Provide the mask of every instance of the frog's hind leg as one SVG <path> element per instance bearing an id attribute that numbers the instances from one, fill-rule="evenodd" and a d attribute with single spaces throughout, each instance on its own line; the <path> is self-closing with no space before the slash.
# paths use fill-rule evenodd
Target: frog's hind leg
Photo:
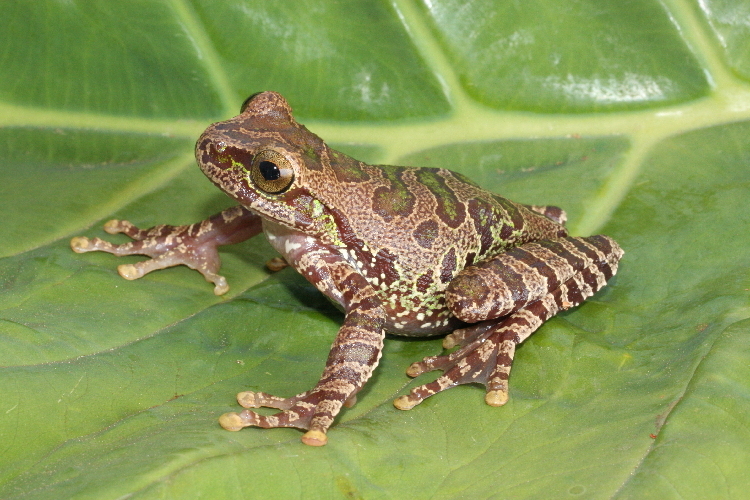
<path id="1" fill-rule="evenodd" d="M 556 206 L 524 205 L 531 210 L 544 216 L 564 226 L 567 221 L 567 216 L 566 212 L 562 209 Z"/>
<path id="2" fill-rule="evenodd" d="M 559 281 L 553 280 L 556 284 L 540 297 L 523 303 L 521 307 L 508 315 L 488 320 L 471 327 L 457 331 L 448 343 L 448 347 L 454 343 L 463 346 L 451 354 L 426 358 L 422 361 L 411 365 L 406 374 L 412 376 L 437 369 L 444 372 L 436 381 L 412 389 L 409 394 L 396 399 L 393 404 L 400 409 L 410 409 L 432 395 L 457 385 L 471 383 L 483 383 L 487 390 L 485 401 L 492 406 L 500 406 L 508 402 L 508 380 L 515 351 L 515 346 L 526 339 L 548 319 L 560 311 L 577 305 L 600 289 L 615 272 L 622 252 L 613 240 L 600 236 L 586 238 L 565 238 L 560 247 L 550 244 L 542 245 L 536 244 L 523 246 L 523 251 L 515 253 L 528 260 L 528 254 L 557 247 L 561 256 L 573 248 L 580 258 L 567 269 L 556 269 Z M 505 307 L 494 307 L 490 311 L 506 311 Z"/>

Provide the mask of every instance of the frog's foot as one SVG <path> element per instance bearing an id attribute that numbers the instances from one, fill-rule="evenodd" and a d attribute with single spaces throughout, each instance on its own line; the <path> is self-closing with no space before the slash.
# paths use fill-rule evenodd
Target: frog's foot
<path id="1" fill-rule="evenodd" d="M 415 377 L 423 373 L 438 369 L 445 372 L 434 381 L 412 389 L 410 393 L 394 400 L 394 406 L 399 409 L 408 410 L 419 404 L 426 398 L 457 385 L 472 383 L 483 383 L 487 390 L 485 398 L 486 403 L 492 406 L 503 406 L 508 400 L 508 379 L 518 338 L 514 329 L 505 326 L 505 322 L 490 321 L 457 331 L 462 347 L 449 355 L 426 357 L 420 362 L 413 363 L 407 371 L 408 376 Z"/>
<path id="2" fill-rule="evenodd" d="M 179 265 L 185 265 L 200 272 L 207 281 L 214 283 L 214 294 L 219 295 L 226 293 L 229 288 L 225 278 L 217 273 L 221 265 L 216 243 L 210 239 L 202 237 L 200 225 L 203 223 L 180 226 L 158 225 L 146 230 L 140 229 L 128 221 L 120 220 L 111 220 L 104 225 L 104 230 L 110 234 L 124 233 L 135 241 L 122 244 L 113 244 L 99 238 L 74 237 L 71 241 L 71 248 L 78 253 L 97 251 L 104 251 L 118 256 L 129 255 L 147 255 L 152 259 L 132 264 L 125 264 L 118 266 L 118 273 L 124 278 L 130 280 L 137 279 L 152 271 Z"/>
<path id="3" fill-rule="evenodd" d="M 118 273 L 124 278 L 130 280 L 139 278 L 152 271 L 178 265 L 185 265 L 200 272 L 206 280 L 214 284 L 214 294 L 219 295 L 226 293 L 229 288 L 225 278 L 217 274 L 221 264 L 217 247 L 243 241 L 260 233 L 262 229 L 262 219 L 240 205 L 227 209 L 195 224 L 178 226 L 158 225 L 146 230 L 140 229 L 128 221 L 112 220 L 105 224 L 104 229 L 110 234 L 124 233 L 135 241 L 117 245 L 98 238 L 74 237 L 70 243 L 72 250 L 78 253 L 97 251 L 104 251 L 118 256 L 127 255 L 146 255 L 152 259 L 132 264 L 118 266 Z"/>
<path id="4" fill-rule="evenodd" d="M 488 330 L 495 322 L 493 321 L 489 321 L 455 330 L 443 338 L 442 347 L 447 350 L 457 346 L 462 347 L 472 343 Z"/>
<path id="5" fill-rule="evenodd" d="M 326 433 L 342 406 L 351 407 L 356 401 L 356 395 L 352 395 L 347 398 L 342 397 L 343 393 L 334 384 L 327 389 L 324 385 L 290 398 L 283 398 L 260 392 L 242 392 L 237 395 L 238 403 L 247 409 L 239 413 L 232 412 L 223 414 L 218 421 L 225 430 L 236 431 L 251 426 L 265 428 L 292 427 L 307 430 L 302 439 L 303 443 L 312 446 L 324 446 L 327 442 Z M 249 408 L 265 407 L 278 409 L 282 411 L 273 415 L 267 416 L 260 415 Z"/>

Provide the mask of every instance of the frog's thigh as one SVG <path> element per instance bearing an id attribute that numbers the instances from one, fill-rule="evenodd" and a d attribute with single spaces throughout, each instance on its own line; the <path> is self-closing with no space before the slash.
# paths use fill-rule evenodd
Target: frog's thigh
<path id="1" fill-rule="evenodd" d="M 560 208 L 556 206 L 527 205 L 525 206 L 529 209 L 546 217 L 564 226 L 567 221 L 567 215 L 565 211 Z"/>
<path id="2" fill-rule="evenodd" d="M 463 321 L 474 323 L 507 315 L 541 299 L 567 281 L 593 265 L 619 259 L 616 244 L 608 237 L 596 236 L 587 238 L 571 237 L 524 244 L 477 265 L 467 267 L 452 280 L 446 291 L 447 303 L 453 314 Z"/>

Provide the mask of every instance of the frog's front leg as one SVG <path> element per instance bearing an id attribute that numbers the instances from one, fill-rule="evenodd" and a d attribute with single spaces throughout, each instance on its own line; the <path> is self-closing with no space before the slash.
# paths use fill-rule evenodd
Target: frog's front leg
<path id="1" fill-rule="evenodd" d="M 311 253 L 304 256 L 309 265 L 294 266 L 322 291 L 345 306 L 346 317 L 331 348 L 322 376 L 314 388 L 291 398 L 282 398 L 259 392 L 241 392 L 236 399 L 245 408 L 269 407 L 284 410 L 271 416 L 262 416 L 249 409 L 236 413 L 226 413 L 220 419 L 220 424 L 227 430 L 236 431 L 248 426 L 267 428 L 292 427 L 308 430 L 301 439 L 306 444 L 316 446 L 325 445 L 327 441 L 326 432 L 343 405 L 353 405 L 357 393 L 371 376 L 379 361 L 382 351 L 384 336 L 385 313 L 375 292 L 363 276 L 347 262 L 335 254 L 317 255 Z"/>
<path id="2" fill-rule="evenodd" d="M 217 296 L 226 293 L 229 288 L 225 278 L 217 274 L 221 264 L 217 248 L 218 246 L 237 243 L 259 234 L 262 229 L 262 222 L 259 216 L 240 206 L 234 206 L 198 223 L 180 226 L 158 225 L 146 230 L 141 230 L 128 221 L 111 220 L 105 224 L 104 229 L 111 234 L 124 233 L 135 241 L 117 245 L 99 238 L 75 237 L 70 242 L 72 249 L 78 253 L 97 251 L 104 251 L 118 256 L 129 255 L 148 255 L 151 259 L 133 264 L 125 264 L 118 266 L 118 272 L 124 279 L 133 280 L 139 278 L 152 271 L 178 265 L 185 265 L 200 272 L 207 281 L 215 283 L 214 292 Z"/>
<path id="3" fill-rule="evenodd" d="M 615 273 L 623 252 L 613 240 L 604 235 L 585 238 L 571 237 L 526 244 L 508 251 L 482 264 L 465 269 L 449 285 L 446 297 L 452 312 L 463 321 L 477 324 L 455 332 L 444 339 L 444 347 L 449 348 L 459 344 L 459 349 L 449 355 L 430 357 L 412 365 L 406 373 L 412 377 L 438 368 L 444 372 L 437 380 L 413 389 L 409 394 L 396 399 L 393 404 L 400 409 L 409 409 L 436 393 L 457 385 L 476 382 L 485 384 L 487 392 L 485 400 L 489 405 L 500 406 L 508 402 L 508 380 L 516 345 L 524 341 L 545 321 L 559 312 L 579 304 L 602 288 Z"/>

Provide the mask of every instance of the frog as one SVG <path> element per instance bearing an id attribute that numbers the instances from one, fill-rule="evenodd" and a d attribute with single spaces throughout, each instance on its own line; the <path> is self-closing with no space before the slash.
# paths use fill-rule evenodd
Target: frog
<path id="1" fill-rule="evenodd" d="M 509 377 L 516 347 L 558 312 L 575 307 L 600 290 L 615 274 L 624 250 L 609 236 L 572 237 L 567 233 L 565 211 L 555 206 L 519 204 L 484 189 L 463 175 L 445 168 L 369 165 L 333 149 L 294 118 L 290 105 L 280 93 L 268 91 L 249 96 L 236 117 L 210 125 L 196 142 L 195 156 L 204 175 L 238 204 L 200 222 L 182 226 L 160 225 L 144 230 L 125 220 L 110 220 L 103 228 L 110 234 L 124 233 L 133 240 L 118 245 L 99 238 L 74 237 L 70 245 L 75 252 L 105 251 L 116 255 L 146 255 L 151 259 L 117 267 L 121 277 L 133 280 L 155 270 L 183 264 L 200 272 L 220 296 L 229 290 L 226 278 L 220 275 L 219 246 L 237 243 L 262 233 L 283 258 L 282 266 L 290 265 L 344 312 L 344 318 L 332 344 L 320 379 L 311 389 L 288 398 L 257 391 L 240 391 L 236 400 L 245 410 L 223 414 L 218 421 L 224 429 L 295 427 L 304 431 L 301 442 L 315 447 L 327 444 L 329 429 L 342 408 L 351 406 L 380 361 L 386 335 L 413 337 L 443 336 L 444 353 L 418 360 L 406 369 L 410 378 L 435 370 L 443 372 L 434 380 L 418 386 L 392 401 L 396 409 L 409 410 L 435 394 L 462 384 L 484 384 L 486 405 L 500 407 L 509 401 Z M 253 410 L 264 406 L 277 411 L 264 416 Z"/>

